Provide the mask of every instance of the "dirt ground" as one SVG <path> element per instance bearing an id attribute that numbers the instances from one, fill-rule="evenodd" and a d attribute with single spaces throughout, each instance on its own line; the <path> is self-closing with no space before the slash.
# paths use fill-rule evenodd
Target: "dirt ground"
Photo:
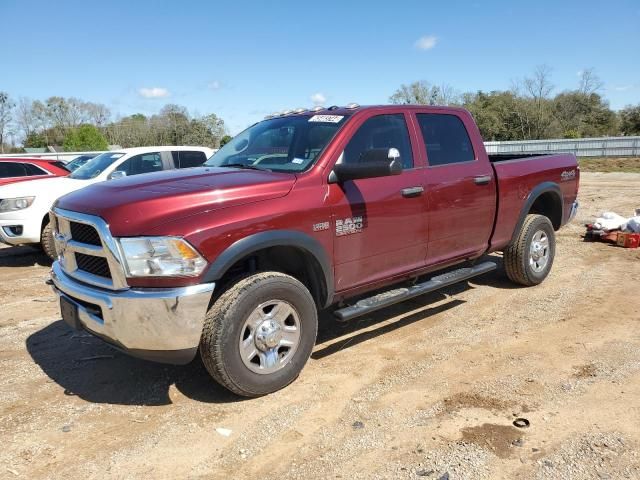
<path id="1" fill-rule="evenodd" d="M 127 357 L 87 335 L 71 331 L 60 319 L 58 306 L 44 282 L 49 272 L 46 260 L 29 247 L 0 249 L 0 444 L 0 478 L 66 478 L 73 479 L 130 478 L 393 479 L 397 478 L 456 479 L 601 479 L 640 478 L 640 251 L 581 241 L 582 224 L 604 209 L 627 215 L 640 206 L 640 173 L 587 173 L 582 176 L 581 208 L 576 221 L 559 232 L 556 262 L 549 278 L 537 288 L 515 288 L 500 271 L 343 325 L 324 316 L 316 348 L 300 378 L 285 390 L 259 399 L 241 400 L 211 382 L 199 364 L 182 367 L 163 366 Z M 529 428 L 517 428 L 511 424 L 518 416 L 528 419 Z"/>

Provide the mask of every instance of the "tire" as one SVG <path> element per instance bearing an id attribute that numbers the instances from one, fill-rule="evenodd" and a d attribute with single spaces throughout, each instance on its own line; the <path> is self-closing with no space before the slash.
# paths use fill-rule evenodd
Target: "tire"
<path id="1" fill-rule="evenodd" d="M 51 223 L 49 222 L 43 227 L 41 234 L 41 246 L 44 252 L 51 260 L 55 260 L 57 256 Z"/>
<path id="2" fill-rule="evenodd" d="M 248 397 L 255 397 L 271 393 L 284 388 L 297 378 L 311 354 L 317 335 L 317 312 L 315 303 L 308 289 L 300 282 L 291 276 L 277 272 L 265 272 L 255 274 L 240 280 L 230 286 L 215 302 L 207 312 L 199 349 L 202 360 L 208 372 L 220 384 L 237 395 Z M 281 345 L 287 341 L 291 346 Z"/>
<path id="3" fill-rule="evenodd" d="M 504 263 L 506 273 L 510 280 L 520 285 L 529 286 L 540 284 L 548 275 L 551 269 L 555 255 L 555 234 L 552 223 L 545 215 L 528 214 L 525 219 L 516 240 L 504 250 Z M 544 248 L 546 237 L 546 251 Z"/>

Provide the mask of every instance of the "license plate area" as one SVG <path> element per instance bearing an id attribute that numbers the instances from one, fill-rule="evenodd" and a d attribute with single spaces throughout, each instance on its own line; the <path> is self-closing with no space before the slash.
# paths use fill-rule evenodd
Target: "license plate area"
<path id="1" fill-rule="evenodd" d="M 68 325 L 77 330 L 83 329 L 80 322 L 78 312 L 78 308 L 76 304 L 65 297 L 61 296 L 60 299 L 60 307 L 62 318 Z"/>

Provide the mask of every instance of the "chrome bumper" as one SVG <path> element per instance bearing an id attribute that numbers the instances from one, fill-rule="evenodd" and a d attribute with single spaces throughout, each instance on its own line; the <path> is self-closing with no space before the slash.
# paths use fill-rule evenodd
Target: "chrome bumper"
<path id="1" fill-rule="evenodd" d="M 65 273 L 56 260 L 53 265 L 51 273 L 52 288 L 59 297 L 64 297 L 77 307 L 78 321 L 84 329 L 132 355 L 157 361 L 172 363 L 187 363 L 193 359 L 198 347 L 206 313 L 215 284 L 211 283 L 179 288 L 130 289 L 121 291 L 112 291 L 80 283 Z"/>

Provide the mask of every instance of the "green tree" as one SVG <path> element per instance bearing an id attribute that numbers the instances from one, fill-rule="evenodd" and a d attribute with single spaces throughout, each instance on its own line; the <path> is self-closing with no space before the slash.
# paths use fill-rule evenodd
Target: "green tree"
<path id="1" fill-rule="evenodd" d="M 403 84 L 389 97 L 389 101 L 394 104 L 442 105 L 451 105 L 457 103 L 458 97 L 453 88 L 447 85 L 436 86 L 426 81 L 417 81 L 407 85 Z"/>
<path id="2" fill-rule="evenodd" d="M 620 122 L 620 128 L 621 132 L 625 135 L 640 135 L 640 103 L 639 105 L 633 106 L 629 105 L 619 112 Z"/>
<path id="3" fill-rule="evenodd" d="M 23 143 L 24 148 L 40 148 L 47 147 L 47 141 L 44 135 L 39 133 L 32 132 L 28 134 Z"/>
<path id="4" fill-rule="evenodd" d="M 220 140 L 220 147 L 224 146 L 226 144 L 232 140 L 232 137 L 229 135 L 224 135 Z"/>
<path id="5" fill-rule="evenodd" d="M 86 124 L 73 129 L 69 130 L 65 136 L 63 146 L 65 151 L 87 151 L 108 150 L 108 143 L 106 139 L 95 126 Z"/>
<path id="6" fill-rule="evenodd" d="M 565 138 L 576 138 L 615 135 L 617 131 L 617 121 L 615 113 L 610 109 L 608 103 L 602 99 L 598 93 L 586 93 L 581 90 L 559 93 L 553 100 L 553 116 L 559 127 L 559 135 Z"/>

